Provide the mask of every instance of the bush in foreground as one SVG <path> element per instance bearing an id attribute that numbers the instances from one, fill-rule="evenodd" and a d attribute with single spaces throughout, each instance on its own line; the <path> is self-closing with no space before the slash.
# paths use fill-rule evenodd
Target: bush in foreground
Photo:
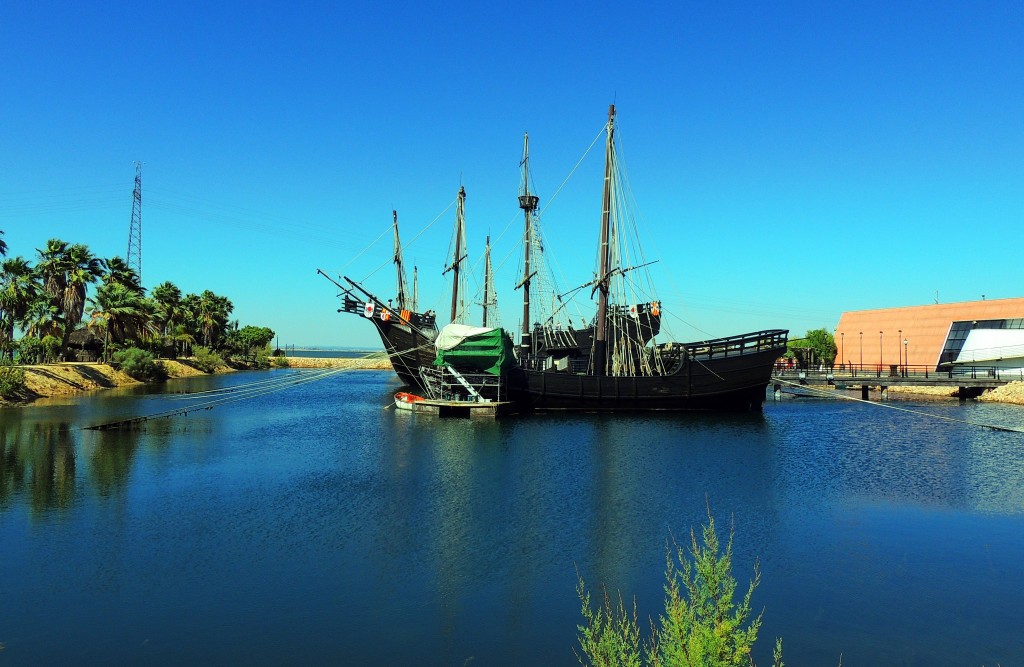
<path id="1" fill-rule="evenodd" d="M 146 382 L 162 381 L 167 379 L 168 373 L 163 363 L 154 360 L 152 353 L 141 349 L 132 347 L 116 352 L 112 357 L 124 372 L 134 379 Z"/>
<path id="2" fill-rule="evenodd" d="M 22 397 L 26 393 L 25 376 L 24 370 L 15 366 L 9 362 L 4 362 L 0 364 L 0 398 L 11 399 Z"/>
<path id="3" fill-rule="evenodd" d="M 583 655 L 577 654 L 581 664 L 599 667 L 681 666 L 706 667 L 736 667 L 753 665 L 751 651 L 761 624 L 761 615 L 751 618 L 751 598 L 760 578 L 758 566 L 742 600 L 735 601 L 736 581 L 732 574 L 732 530 L 723 553 L 709 509 L 707 525 L 703 526 L 699 543 L 692 528 L 688 549 L 674 542 L 666 556 L 665 611 L 656 624 L 652 619 L 650 638 L 642 641 L 635 600 L 631 614 L 627 610 L 619 594 L 617 604 L 613 604 L 607 591 L 603 589 L 603 604 L 594 608 L 582 577 L 578 577 L 577 592 L 582 603 L 582 613 L 587 624 L 579 626 L 579 642 Z M 773 665 L 783 667 L 781 640 L 776 640 Z"/>
<path id="4" fill-rule="evenodd" d="M 207 347 L 201 346 L 195 346 L 193 350 L 194 360 L 195 366 L 204 372 L 209 373 L 215 372 L 218 368 L 224 365 L 223 360 L 219 354 Z"/>

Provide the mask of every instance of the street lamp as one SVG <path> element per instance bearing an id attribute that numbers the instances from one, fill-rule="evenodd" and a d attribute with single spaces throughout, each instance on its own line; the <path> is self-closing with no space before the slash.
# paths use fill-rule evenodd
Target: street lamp
<path id="1" fill-rule="evenodd" d="M 844 342 L 845 332 L 840 332 L 841 340 L 841 369 L 845 371 L 845 361 Z"/>
<path id="2" fill-rule="evenodd" d="M 909 373 L 909 360 L 908 343 L 908 339 L 904 339 L 903 343 L 904 345 L 904 357 L 905 361 L 904 370 L 904 376 L 906 377 Z"/>
<path id="3" fill-rule="evenodd" d="M 879 373 L 881 373 L 883 365 L 883 354 L 882 339 L 883 331 L 880 331 L 880 354 L 879 369 Z"/>
<path id="4" fill-rule="evenodd" d="M 863 331 L 859 332 L 860 342 L 860 361 L 859 365 L 862 371 L 863 369 Z"/>
<path id="5" fill-rule="evenodd" d="M 902 368 L 903 364 L 902 350 L 900 348 L 900 339 L 902 339 L 902 329 L 898 329 L 897 347 L 899 359 L 899 367 Z"/>

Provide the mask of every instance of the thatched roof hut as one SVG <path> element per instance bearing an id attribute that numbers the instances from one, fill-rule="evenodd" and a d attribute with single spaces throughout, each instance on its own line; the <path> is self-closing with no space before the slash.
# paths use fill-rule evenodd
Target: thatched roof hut
<path id="1" fill-rule="evenodd" d="M 93 362 L 100 360 L 103 354 L 105 330 L 99 327 L 93 326 L 87 326 L 76 330 L 71 333 L 68 340 L 67 358 L 72 361 Z"/>

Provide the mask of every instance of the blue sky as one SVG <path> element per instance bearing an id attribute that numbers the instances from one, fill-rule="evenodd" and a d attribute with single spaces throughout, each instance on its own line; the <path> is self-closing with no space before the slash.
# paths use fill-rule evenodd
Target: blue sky
<path id="1" fill-rule="evenodd" d="M 83 243 L 105 257 L 126 252 L 135 159 L 143 161 L 143 276 L 146 287 L 169 279 L 186 291 L 212 290 L 232 299 L 241 322 L 271 326 L 285 344 L 376 345 L 366 322 L 336 314 L 335 290 L 315 269 L 361 278 L 382 295 L 392 292 L 389 236 L 371 247 L 398 208 L 404 238 L 412 239 L 452 202 L 461 182 L 466 187 L 470 253 L 480 253 L 486 233 L 495 238 L 498 287 L 506 326 L 516 326 L 514 227 L 522 133 L 530 131 L 533 180 L 544 207 L 602 127 L 609 102 L 616 102 L 624 157 L 671 332 L 680 341 L 765 328 L 833 328 L 843 310 L 943 302 L 1024 295 L 1018 268 L 1024 213 L 1024 11 L 1022 3 L 654 3 L 634 6 L 575 3 L 164 3 L 151 6 L 17 1 L 0 4 L 0 223 L 12 254 L 30 256 L 52 236 Z M 594 151 L 544 215 L 545 230 L 566 286 L 583 283 L 592 271 L 600 204 L 601 151 Z M 451 208 L 405 251 L 419 267 L 421 302 L 444 312 L 447 290 L 440 276 L 455 211 Z"/>

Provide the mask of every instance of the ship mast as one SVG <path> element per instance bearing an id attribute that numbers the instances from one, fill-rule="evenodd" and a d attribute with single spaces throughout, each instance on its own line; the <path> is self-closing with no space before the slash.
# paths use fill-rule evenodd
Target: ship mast
<path id="1" fill-rule="evenodd" d="M 615 107 L 613 103 L 609 108 L 606 143 L 606 160 L 600 237 L 598 277 L 595 287 L 599 294 L 593 357 L 594 365 L 594 374 L 600 376 L 606 375 L 607 334 L 606 326 L 610 277 L 610 224 L 612 197 L 612 184 L 614 153 L 614 123 Z"/>
<path id="2" fill-rule="evenodd" d="M 451 308 L 451 321 L 456 322 L 459 315 L 460 265 L 465 258 L 463 244 L 465 235 L 464 214 L 464 204 L 466 195 L 464 186 L 460 186 L 457 202 L 454 252 L 452 264 L 444 272 L 453 271 L 453 286 Z"/>
<path id="3" fill-rule="evenodd" d="M 413 283 L 413 290 L 412 297 L 411 310 L 418 313 L 418 267 L 414 264 Z"/>
<path id="4" fill-rule="evenodd" d="M 521 164 L 522 176 L 519 199 L 519 206 L 524 212 L 525 231 L 524 236 L 524 266 L 523 279 L 517 287 L 523 287 L 522 337 L 521 344 L 525 352 L 532 350 L 531 321 L 530 314 L 531 279 L 535 273 L 531 271 L 531 253 L 534 243 L 534 231 L 533 216 L 539 204 L 539 197 L 531 194 L 529 188 L 529 164 L 528 133 L 524 133 L 524 141 L 523 156 Z"/>
<path id="5" fill-rule="evenodd" d="M 483 301 L 482 305 L 483 309 L 482 326 L 488 328 L 488 309 L 492 296 L 492 274 L 491 255 L 490 238 L 488 234 L 486 238 L 485 257 L 485 272 Z"/>
<path id="6" fill-rule="evenodd" d="M 406 283 L 404 271 L 402 253 L 398 227 L 397 215 L 397 211 L 393 209 L 394 254 L 393 260 L 396 267 L 397 275 L 397 304 L 400 311 L 406 309 Z"/>

